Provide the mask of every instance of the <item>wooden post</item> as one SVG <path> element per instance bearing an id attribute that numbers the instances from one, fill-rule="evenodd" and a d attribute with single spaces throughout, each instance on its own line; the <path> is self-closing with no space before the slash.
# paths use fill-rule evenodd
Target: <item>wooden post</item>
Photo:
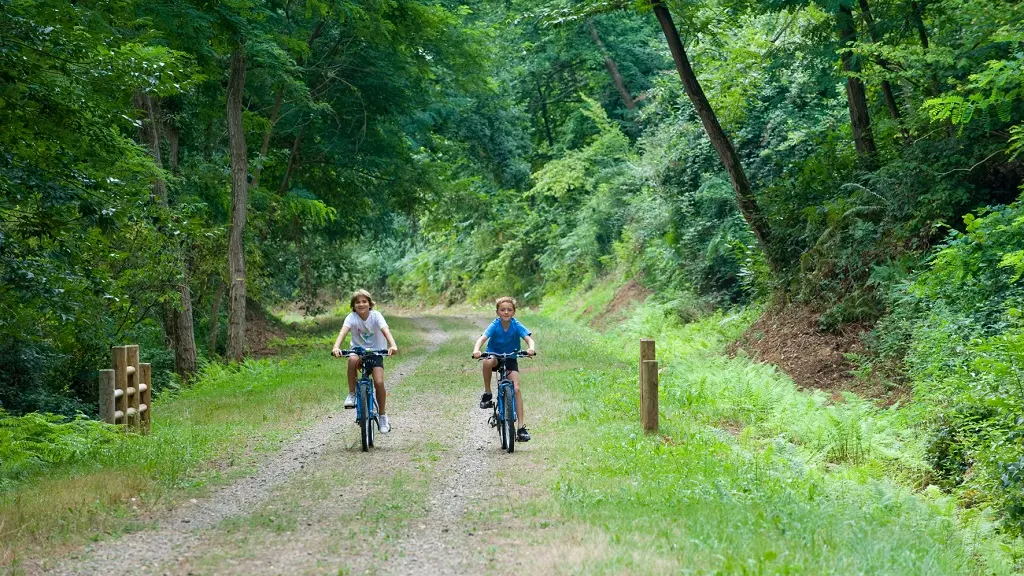
<path id="1" fill-rule="evenodd" d="M 115 387 L 115 394 L 120 393 L 116 398 L 115 407 L 115 423 L 125 424 L 129 406 L 128 391 L 128 381 L 127 368 L 128 364 L 127 353 L 127 347 L 123 346 L 115 346 L 111 348 L 112 356 L 112 364 L 114 369 L 116 389 Z"/>
<path id="2" fill-rule="evenodd" d="M 147 435 L 150 431 L 152 405 L 151 396 L 152 392 L 151 367 L 151 363 L 142 363 L 140 366 L 140 385 L 144 388 L 141 393 L 140 404 L 142 433 Z"/>
<path id="3" fill-rule="evenodd" d="M 127 356 L 127 366 L 129 395 L 128 404 L 129 411 L 125 413 L 130 415 L 126 422 L 130 428 L 135 431 L 140 431 L 140 417 L 139 413 L 140 403 L 140 378 L 139 345 L 130 345 L 126 346 Z"/>
<path id="4" fill-rule="evenodd" d="M 640 402 L 641 410 L 644 405 L 644 398 L 645 366 L 644 362 L 648 360 L 655 360 L 655 340 L 650 338 L 642 338 L 640 341 L 639 377 Z"/>
<path id="5" fill-rule="evenodd" d="M 114 391 L 116 387 L 115 378 L 115 371 L 111 369 L 104 369 L 99 371 L 98 391 L 99 409 L 99 415 L 101 420 L 111 424 L 115 424 L 115 400 Z"/>
<path id="6" fill-rule="evenodd" d="M 641 420 L 642 426 L 645 432 L 657 432 L 658 428 L 658 364 L 656 360 L 644 360 L 642 363 L 642 372 L 643 378 L 641 400 Z"/>

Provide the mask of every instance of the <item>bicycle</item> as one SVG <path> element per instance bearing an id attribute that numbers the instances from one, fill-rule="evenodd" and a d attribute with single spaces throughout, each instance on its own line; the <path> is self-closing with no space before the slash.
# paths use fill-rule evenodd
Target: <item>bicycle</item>
<path id="1" fill-rule="evenodd" d="M 362 451 L 367 452 L 374 444 L 373 423 L 379 425 L 372 373 L 372 367 L 368 367 L 365 360 L 362 364 L 362 374 L 356 384 L 356 420 L 360 428 Z M 374 356 L 386 357 L 388 353 L 388 349 L 366 349 L 358 348 L 341 350 L 342 356 L 346 358 L 353 354 L 357 355 L 362 359 Z"/>
<path id="2" fill-rule="evenodd" d="M 510 353 L 484 353 L 478 360 L 494 357 L 498 360 L 498 382 L 496 399 L 490 402 L 494 410 L 488 421 L 491 426 L 499 429 L 501 449 L 513 454 L 516 437 L 515 423 L 517 419 L 515 400 L 514 383 L 509 379 L 505 359 L 528 357 L 532 357 L 522 350 Z"/>

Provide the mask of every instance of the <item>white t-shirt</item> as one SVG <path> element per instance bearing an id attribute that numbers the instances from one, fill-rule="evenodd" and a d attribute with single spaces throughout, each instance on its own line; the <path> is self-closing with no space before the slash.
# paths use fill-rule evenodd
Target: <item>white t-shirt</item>
<path id="1" fill-rule="evenodd" d="M 383 316 L 375 310 L 370 310 L 366 321 L 362 320 L 356 312 L 351 312 L 344 321 L 344 326 L 349 328 L 351 333 L 351 347 L 361 346 L 367 349 L 388 349 L 388 342 L 381 329 L 389 327 Z"/>

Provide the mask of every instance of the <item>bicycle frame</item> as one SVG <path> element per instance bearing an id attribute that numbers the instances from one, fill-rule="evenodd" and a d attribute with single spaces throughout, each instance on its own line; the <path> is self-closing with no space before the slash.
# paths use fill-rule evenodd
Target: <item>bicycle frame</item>
<path id="1" fill-rule="evenodd" d="M 387 356 L 387 350 L 370 350 L 356 349 L 354 350 L 341 350 L 343 356 L 347 357 L 356 353 L 361 359 L 362 376 L 356 381 L 356 421 L 360 428 L 362 447 L 363 451 L 368 451 L 368 448 L 373 446 L 373 423 L 379 425 L 374 383 L 372 377 L 372 367 L 367 366 L 365 359 L 369 357 L 380 356 Z"/>
<path id="2" fill-rule="evenodd" d="M 514 384 L 508 376 L 507 368 L 504 361 L 499 360 L 498 371 L 497 397 L 494 403 L 494 415 L 499 423 L 503 421 L 505 412 L 504 401 L 504 391 L 510 387 L 512 390 L 512 405 L 513 423 L 518 419 L 515 405 Z"/>
<path id="3" fill-rule="evenodd" d="M 516 407 L 515 391 L 514 384 L 509 377 L 506 360 L 514 358 L 529 357 L 525 352 L 518 351 L 511 353 L 487 353 L 480 358 L 494 358 L 498 360 L 497 370 L 498 374 L 497 397 L 493 403 L 493 413 L 488 421 L 492 427 L 498 427 L 502 449 L 512 453 L 514 449 L 516 430 L 514 425 L 518 418 Z M 507 406 L 507 402 L 511 402 L 511 406 Z"/>

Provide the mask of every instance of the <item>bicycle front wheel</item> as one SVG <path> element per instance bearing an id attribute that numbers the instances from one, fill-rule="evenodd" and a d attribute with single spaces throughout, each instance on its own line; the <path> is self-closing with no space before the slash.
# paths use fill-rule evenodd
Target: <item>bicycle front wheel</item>
<path id="1" fill-rule="evenodd" d="M 503 421 L 504 434 L 507 438 L 507 446 L 506 448 L 509 453 L 514 453 L 515 439 L 516 435 L 515 426 L 514 392 L 512 386 L 508 386 L 504 388 L 503 395 L 504 412 L 503 416 L 504 422 Z"/>
<path id="2" fill-rule="evenodd" d="M 372 424 L 369 417 L 370 411 L 369 396 L 367 392 L 367 386 L 361 385 L 359 390 L 360 414 L 359 420 L 361 437 L 362 451 L 367 452 L 372 443 Z"/>
<path id="3" fill-rule="evenodd" d="M 500 446 L 502 450 L 507 450 L 507 431 L 503 417 L 503 413 L 498 411 L 499 401 L 496 404 L 496 412 L 495 417 L 498 423 L 498 428 L 500 440 Z"/>

